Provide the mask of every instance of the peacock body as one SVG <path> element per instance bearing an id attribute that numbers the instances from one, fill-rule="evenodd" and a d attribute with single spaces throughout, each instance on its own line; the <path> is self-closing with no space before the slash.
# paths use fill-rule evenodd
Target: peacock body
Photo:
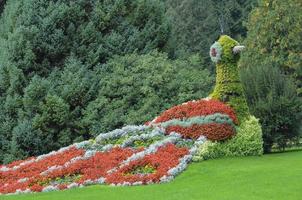
<path id="1" fill-rule="evenodd" d="M 0 193 L 3 194 L 36 192 L 69 189 L 75 187 L 80 187 L 93 184 L 108 184 L 117 186 L 124 185 L 136 185 L 168 182 L 185 169 L 204 144 L 211 142 L 222 145 L 237 138 L 240 132 L 238 128 L 248 120 L 250 116 L 239 75 L 237 65 L 239 58 L 239 51 L 243 49 L 236 41 L 227 36 L 221 36 L 219 40 L 213 44 L 210 50 L 210 56 L 216 64 L 217 72 L 215 89 L 209 98 L 189 102 L 170 108 L 150 122 L 139 126 L 127 126 L 107 133 L 101 134 L 93 140 L 84 141 L 41 156 L 29 158 L 27 160 L 17 161 L 7 165 L 0 166 Z M 230 151 L 242 151 L 236 148 Z"/>

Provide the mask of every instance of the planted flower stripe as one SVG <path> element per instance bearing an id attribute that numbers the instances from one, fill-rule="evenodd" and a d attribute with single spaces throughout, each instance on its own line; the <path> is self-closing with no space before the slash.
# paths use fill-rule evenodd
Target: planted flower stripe
<path id="1" fill-rule="evenodd" d="M 170 120 L 177 119 L 187 119 L 192 117 L 213 115 L 218 113 L 220 114 L 229 116 L 236 125 L 238 124 L 238 120 L 233 109 L 227 105 L 217 100 L 213 100 L 211 99 L 209 100 L 203 99 L 201 100 L 188 102 L 181 105 L 178 105 L 169 109 L 164 112 L 153 121 L 152 123 L 162 123 Z"/>
<path id="2" fill-rule="evenodd" d="M 48 154 L 39 156 L 35 158 L 32 158 L 28 159 L 15 163 L 12 165 L 3 166 L 0 168 L 0 172 L 8 172 L 13 170 L 14 171 L 18 170 L 24 172 L 30 168 L 37 163 L 39 163 L 43 161 L 44 166 L 40 166 L 40 170 L 42 170 L 46 167 L 49 162 L 57 162 L 58 164 L 62 164 L 76 156 L 80 156 L 80 155 L 84 154 L 84 150 L 78 149 L 72 146 L 69 147 L 67 147 L 63 148 L 56 152 L 52 152 Z M 61 159 L 58 159 L 58 155 L 61 156 Z"/>
<path id="3" fill-rule="evenodd" d="M 185 119 L 179 120 L 181 119 L 174 119 L 158 124 L 162 127 L 166 128 L 172 126 L 176 126 L 176 125 L 184 127 L 189 127 L 193 124 L 197 124 L 200 125 L 213 123 L 222 124 L 226 124 L 230 125 L 234 127 L 236 125 L 232 122 L 234 121 L 227 115 L 219 114 L 220 113 L 216 113 L 211 115 L 205 116 L 201 116 L 193 117 Z"/>
<path id="4" fill-rule="evenodd" d="M 203 137 L 204 135 L 207 139 L 216 141 L 219 140 L 224 140 L 229 138 L 235 134 L 235 129 L 231 126 L 227 124 L 210 123 L 208 124 L 201 124 L 203 125 L 194 124 L 188 127 L 183 127 L 178 125 L 174 126 L 170 126 L 166 129 L 167 133 L 176 132 L 180 133 L 183 137 L 192 139 L 196 139 L 203 135 Z"/>

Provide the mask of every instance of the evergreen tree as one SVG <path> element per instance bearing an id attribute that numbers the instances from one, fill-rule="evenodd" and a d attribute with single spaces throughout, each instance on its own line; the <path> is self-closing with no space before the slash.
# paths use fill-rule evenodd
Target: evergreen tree
<path id="1" fill-rule="evenodd" d="M 0 0 L 0 16 L 4 8 L 6 1 L 7 0 Z"/>
<path id="2" fill-rule="evenodd" d="M 12 160 L 46 152 L 74 142 L 85 139 L 91 136 L 87 128 L 81 124 L 83 113 L 90 101 L 96 99 L 99 83 L 102 77 L 97 75 L 98 68 L 114 55 L 123 55 L 135 52 L 139 54 L 146 53 L 155 49 L 161 50 L 165 45 L 169 31 L 169 27 L 164 17 L 165 11 L 164 4 L 158 0 L 111 0 L 107 1 L 99 0 L 81 0 L 77 1 L 65 0 L 54 1 L 44 0 L 24 0 L 16 1 L 12 0 L 7 2 L 0 20 L 0 106 L 1 110 L 0 117 L 0 161 L 8 162 Z M 27 149 L 31 146 L 31 150 Z"/>
<path id="3" fill-rule="evenodd" d="M 189 100 L 198 99 L 207 96 L 212 87 L 214 79 L 209 71 L 200 67 L 201 62 L 198 56 L 193 56 L 185 60 L 178 60 L 172 61 L 167 58 L 167 55 L 155 52 L 143 55 L 132 54 L 122 57 L 117 57 L 109 61 L 101 71 L 102 80 L 98 96 L 95 100 L 91 102 L 85 111 L 85 116 L 82 123 L 89 128 L 93 134 L 97 134 L 117 128 L 127 124 L 141 124 L 154 118 L 160 113 L 170 107 Z"/>
<path id="4" fill-rule="evenodd" d="M 0 20 L 0 107 L 1 111 L 0 116 L 0 162 L 9 162 L 13 160 L 41 154 L 75 142 L 90 138 L 94 134 L 120 127 L 125 124 L 141 123 L 150 120 L 163 110 L 173 105 L 192 99 L 206 97 L 213 83 L 213 78 L 206 69 L 199 68 L 202 64 L 198 56 L 193 56 L 187 59 L 171 61 L 166 55 L 158 52 L 163 51 L 169 35 L 169 25 L 165 17 L 165 6 L 160 0 L 127 0 L 93 1 L 81 0 L 76 2 L 69 0 L 52 1 L 44 0 L 26 0 L 16 1 L 10 0 L 7 4 Z"/>

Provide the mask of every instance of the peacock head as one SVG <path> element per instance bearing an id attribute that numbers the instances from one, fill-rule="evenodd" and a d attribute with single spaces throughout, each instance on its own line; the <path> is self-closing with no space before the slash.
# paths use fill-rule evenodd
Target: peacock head
<path id="1" fill-rule="evenodd" d="M 226 63 L 237 63 L 240 57 L 240 52 L 246 47 L 239 45 L 239 43 L 237 41 L 226 35 L 222 35 L 222 37 L 221 35 L 218 41 L 217 41 L 211 46 L 210 51 L 210 56 L 213 62 L 218 64 L 221 63 L 221 64 Z"/>

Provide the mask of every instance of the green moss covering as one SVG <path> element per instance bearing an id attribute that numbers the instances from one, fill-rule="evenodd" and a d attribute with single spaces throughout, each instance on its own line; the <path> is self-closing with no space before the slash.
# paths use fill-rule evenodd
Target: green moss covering
<path id="1" fill-rule="evenodd" d="M 228 36 L 222 35 L 218 41 L 222 47 L 222 54 L 220 60 L 216 64 L 216 84 L 213 92 L 210 96 L 211 98 L 219 100 L 226 103 L 232 107 L 235 111 L 237 115 L 240 122 L 244 121 L 249 115 L 249 111 L 244 92 L 242 84 L 240 78 L 237 63 L 241 55 L 233 53 L 233 47 L 239 44 L 238 42 Z"/>

